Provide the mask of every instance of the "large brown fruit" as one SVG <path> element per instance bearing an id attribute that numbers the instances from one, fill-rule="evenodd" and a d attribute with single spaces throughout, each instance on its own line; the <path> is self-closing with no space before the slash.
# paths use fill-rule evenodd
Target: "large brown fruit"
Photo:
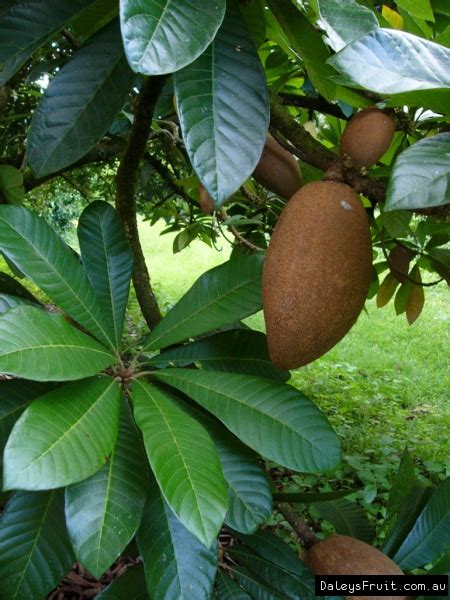
<path id="1" fill-rule="evenodd" d="M 269 134 L 259 162 L 253 174 L 256 180 L 262 185 L 282 198 L 288 199 L 302 186 L 302 176 L 298 162 L 292 154 L 285 149 Z"/>
<path id="2" fill-rule="evenodd" d="M 293 196 L 282 213 L 273 233 L 265 260 L 263 278 L 263 307 L 271 359 L 276 366 L 283 369 L 295 368 L 313 361 L 331 349 L 349 330 L 362 310 L 371 280 L 372 262 L 371 238 L 367 216 L 361 202 L 355 192 L 348 185 L 332 181 L 308 183 Z"/>
<path id="3" fill-rule="evenodd" d="M 316 575 L 403 575 L 401 569 L 387 556 L 375 548 L 359 540 L 344 535 L 335 535 L 314 544 L 307 552 L 304 560 Z M 407 600 L 408 596 L 348 596 L 349 600 L 375 599 L 380 600 Z"/>
<path id="4" fill-rule="evenodd" d="M 345 129 L 340 142 L 340 154 L 343 159 L 346 156 L 350 157 L 353 163 L 353 167 L 358 170 L 364 167 L 368 168 L 377 162 L 383 155 L 389 147 L 392 141 L 395 130 L 395 124 L 392 118 L 382 111 L 374 107 L 370 107 L 364 109 L 351 118 Z"/>

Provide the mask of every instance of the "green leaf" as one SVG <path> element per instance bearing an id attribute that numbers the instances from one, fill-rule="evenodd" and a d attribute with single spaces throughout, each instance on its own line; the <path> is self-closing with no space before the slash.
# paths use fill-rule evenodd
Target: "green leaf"
<path id="1" fill-rule="evenodd" d="M 329 45 L 337 52 L 347 45 L 373 30 L 378 29 L 378 21 L 374 13 L 369 9 L 359 4 L 354 0 L 317 0 L 321 18 L 320 25 L 326 31 Z"/>
<path id="2" fill-rule="evenodd" d="M 147 585 L 152 600 L 172 600 L 184 598 L 191 598 L 197 600 L 206 600 L 210 599 L 217 567 L 217 541 L 213 541 L 208 549 L 181 524 L 162 497 L 154 479 L 151 484 L 149 496 L 145 506 L 142 524 L 137 536 L 138 547 L 143 559 Z"/>
<path id="3" fill-rule="evenodd" d="M 11 309 L 20 306 L 33 306 L 33 304 L 27 300 L 15 296 L 11 296 L 6 294 L 0 294 L 0 315 L 1 315 Z"/>
<path id="4" fill-rule="evenodd" d="M 103 317 L 102 311 L 87 277 L 74 254 L 42 218 L 22 207 L 0 206 L 0 250 L 25 273 L 27 277 L 37 285 L 56 303 L 77 322 L 81 324 L 103 342 L 113 345 L 113 340 Z"/>
<path id="5" fill-rule="evenodd" d="M 0 381 L 0 469 L 3 469 L 3 450 L 14 424 L 31 401 L 48 391 L 50 386 L 46 384 L 14 379 Z M 2 476 L 0 473 L 0 489 L 1 485 Z"/>
<path id="6" fill-rule="evenodd" d="M 77 558 L 89 572 L 98 578 L 107 570 L 123 551 L 135 534 L 140 524 L 147 493 L 148 481 L 145 470 L 146 460 L 141 441 L 126 401 L 122 401 L 119 431 L 115 447 L 107 463 L 89 478 L 66 489 L 66 521 L 71 541 Z"/>
<path id="7" fill-rule="evenodd" d="M 168 394 L 151 385 L 135 381 L 132 386 L 135 420 L 142 432 L 149 461 L 165 499 L 181 523 L 207 547 L 211 546 L 221 527 L 227 510 L 227 488 L 214 444 L 205 429 L 196 421 L 178 407 Z"/>
<path id="8" fill-rule="evenodd" d="M 412 219 L 412 213 L 400 210 L 394 210 L 389 212 L 383 212 L 380 214 L 379 221 L 383 226 L 391 237 L 396 238 L 404 236 L 408 232 L 410 223 Z"/>
<path id="9" fill-rule="evenodd" d="M 450 133 L 443 133 L 421 140 L 402 152 L 395 161 L 389 183 L 385 211 L 406 210 L 417 208 L 426 208 L 441 205 L 450 202 Z"/>
<path id="10" fill-rule="evenodd" d="M 88 0 L 29 0 L 15 2 L 1 15 L 0 24 L 0 85 L 4 84 L 18 71 L 28 58 L 68 21 L 84 9 L 89 2 Z"/>
<path id="11" fill-rule="evenodd" d="M 118 16 L 119 10 L 119 6 L 117 0 L 95 0 L 92 4 L 77 17 L 71 24 L 71 30 L 78 39 L 85 40 L 107 24 L 114 18 Z"/>
<path id="12" fill-rule="evenodd" d="M 29 164 L 35 176 L 40 178 L 65 168 L 84 156 L 107 131 L 126 101 L 136 77 L 129 68 L 124 55 L 118 20 L 114 20 L 91 38 L 53 78 L 35 112 L 29 130 L 27 151 Z"/>
<path id="13" fill-rule="evenodd" d="M 450 549 L 450 507 L 449 503 L 450 493 L 450 476 L 438 486 L 409 533 L 395 554 L 394 560 L 402 570 L 408 571 L 435 561 Z"/>
<path id="14" fill-rule="evenodd" d="M 116 381 L 108 377 L 89 379 L 60 387 L 35 400 L 25 411 L 16 423 L 8 440 L 4 454 L 4 489 L 24 489 L 33 490 L 50 489 L 81 481 L 96 472 L 108 459 L 114 448 L 118 429 L 120 402 L 120 389 Z"/>
<path id="15" fill-rule="evenodd" d="M 412 91 L 446 88 L 450 88 L 450 74 L 448 70 L 448 64 L 450 60 L 450 50 L 444 47 L 402 31 L 382 29 L 377 29 L 351 43 L 327 61 L 353 82 L 371 91 L 382 94 L 391 94 Z"/>
<path id="16" fill-rule="evenodd" d="M 97 298 L 109 323 L 110 328 L 114 333 L 117 348 L 120 344 L 133 267 L 133 258 L 131 250 L 126 240 L 123 225 L 116 211 L 106 202 L 97 201 L 88 205 L 80 217 L 78 228 L 78 235 L 83 266 L 92 285 L 95 289 Z"/>
<path id="17" fill-rule="evenodd" d="M 269 121 L 269 103 L 264 73 L 256 50 L 252 43 L 236 2 L 228 2 L 227 13 L 214 41 L 197 60 L 174 75 L 174 80 L 179 116 L 187 151 L 194 170 L 214 200 L 218 209 L 249 178 L 259 161 L 266 139 Z"/>
<path id="18" fill-rule="evenodd" d="M 240 320 L 262 309 L 261 283 L 263 260 L 263 255 L 252 255 L 229 261 L 204 273 L 152 331 L 145 344 L 144 351 L 165 347 Z"/>
<path id="19" fill-rule="evenodd" d="M 323 41 L 321 35 L 302 13 L 293 4 L 290 0 L 269 0 L 268 4 L 283 31 L 287 35 L 290 45 L 303 60 L 308 75 L 317 91 L 328 100 L 334 100 L 336 95 L 336 84 L 328 78 L 336 74 L 333 68 L 325 62 L 331 55 Z"/>
<path id="20" fill-rule="evenodd" d="M 241 442 L 220 426 L 206 427 L 215 444 L 228 488 L 229 507 L 225 519 L 225 523 L 234 530 L 246 534 L 253 533 L 270 518 L 272 511 L 272 496 L 269 483 L 264 471 L 259 465 L 256 456 L 245 446 Z"/>
<path id="21" fill-rule="evenodd" d="M 280 594 L 273 588 L 261 581 L 258 576 L 243 566 L 233 567 L 232 571 L 235 581 L 247 591 L 253 600 L 286 600 L 286 596 Z"/>
<path id="22" fill-rule="evenodd" d="M 409 14 L 413 17 L 417 19 L 422 20 L 435 21 L 432 8 L 429 0 L 395 0 L 398 7 L 405 10 Z"/>
<path id="23" fill-rule="evenodd" d="M 201 339 L 193 343 L 169 350 L 149 359 L 144 363 L 154 366 L 163 367 L 169 364 L 176 366 L 185 366 L 189 364 L 196 363 L 206 370 L 223 371 L 255 375 L 281 381 L 289 380 L 290 372 L 280 370 L 273 366 L 269 356 L 266 335 L 257 331 L 237 329 L 223 332 Z"/>
<path id="24" fill-rule="evenodd" d="M 266 26 L 264 9 L 260 2 L 249 2 L 251 3 L 240 4 L 239 7 L 244 20 L 252 40 L 257 49 L 266 39 Z"/>
<path id="25" fill-rule="evenodd" d="M 140 0 L 120 0 L 121 24 L 125 50 L 130 66 L 135 72 L 147 75 L 157 75 L 177 71 L 197 59 L 213 40 L 225 14 L 226 0 L 219 0 L 212 2 L 208 0 L 148 0 L 144 3 Z"/>
<path id="26" fill-rule="evenodd" d="M 432 494 L 432 488 L 424 486 L 420 484 L 415 484 L 406 498 L 402 501 L 402 505 L 395 519 L 388 523 L 388 529 L 383 547 L 383 552 L 392 558 L 413 527 Z"/>
<path id="27" fill-rule="evenodd" d="M 251 600 L 251 596 L 250 596 L 241 588 L 237 584 L 234 580 L 230 577 L 221 569 L 219 569 L 216 580 L 216 598 L 219 600 Z"/>
<path id="28" fill-rule="evenodd" d="M 21 204 L 23 201 L 25 196 L 25 192 L 23 184 L 23 175 L 21 171 L 10 165 L 0 165 L 0 195 L 3 195 L 6 200 L 9 204 Z"/>
<path id="29" fill-rule="evenodd" d="M 332 492 L 304 493 L 276 493 L 272 495 L 275 502 L 286 502 L 296 504 L 310 504 L 320 502 L 326 502 L 346 497 L 358 491 L 358 489 L 351 489 L 347 490 L 339 490 Z"/>
<path id="30" fill-rule="evenodd" d="M 312 402 L 291 386 L 256 377 L 228 373 L 208 372 L 180 369 L 167 369 L 154 372 L 154 377 L 176 388 L 189 396 L 224 423 L 226 427 L 246 444 L 265 457 L 291 469 L 306 472 L 321 472 L 330 469 L 336 465 L 340 457 L 339 442 L 337 437 L 327 420 Z"/>
<path id="31" fill-rule="evenodd" d="M 407 449 L 405 449 L 402 456 L 396 477 L 389 494 L 387 505 L 387 513 L 389 517 L 399 512 L 403 504 L 411 492 L 416 482 L 415 466 L 411 455 Z"/>
<path id="32" fill-rule="evenodd" d="M 0 316 L 0 372 L 37 381 L 63 381 L 80 379 L 94 375 L 103 369 L 114 364 L 117 359 L 113 354 L 95 340 L 69 324 L 62 315 L 52 314 L 38 308 L 23 305 L 11 309 Z"/>
<path id="33" fill-rule="evenodd" d="M 0 566 L 1 596 L 2 600 L 42 600 L 59 582 L 70 569 L 75 559 L 69 541 L 64 520 L 64 498 L 61 489 L 48 492 L 17 492 L 12 496 L 0 518 Z"/>
<path id="34" fill-rule="evenodd" d="M 342 499 L 337 499 L 329 502 L 320 502 L 315 505 L 322 517 L 331 523 L 335 528 L 337 534 L 349 536 L 363 541 L 370 544 L 375 536 L 375 532 L 367 517 L 366 513 L 357 503 Z"/>
<path id="35" fill-rule="evenodd" d="M 8 295 L 13 296 L 27 300 L 33 303 L 40 304 L 38 300 L 19 282 L 15 279 L 4 272 L 0 272 L 0 293 Z"/>
<path id="36" fill-rule="evenodd" d="M 125 573 L 103 590 L 100 594 L 96 596 L 96 600 L 149 600 L 149 596 L 147 590 L 143 564 L 131 567 L 128 567 Z"/>

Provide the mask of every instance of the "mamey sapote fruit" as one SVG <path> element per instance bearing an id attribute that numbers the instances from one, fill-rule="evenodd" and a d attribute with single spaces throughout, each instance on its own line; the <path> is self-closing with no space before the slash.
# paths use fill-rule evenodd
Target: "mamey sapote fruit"
<path id="1" fill-rule="evenodd" d="M 410 260 L 409 253 L 407 249 L 403 246 L 397 245 L 391 251 L 389 255 L 389 266 L 390 270 L 394 276 L 399 282 L 404 283 L 408 282 L 408 276 Z"/>
<path id="2" fill-rule="evenodd" d="M 214 212 L 215 208 L 214 202 L 211 196 L 204 186 L 200 183 L 199 190 L 199 198 L 200 208 L 203 213 L 207 214 L 211 214 Z"/>
<path id="3" fill-rule="evenodd" d="M 294 156 L 284 148 L 269 134 L 266 141 L 260 160 L 253 174 L 254 178 L 262 185 L 282 198 L 288 199 L 302 186 L 302 177 L 300 168 L 298 162 Z"/>
<path id="4" fill-rule="evenodd" d="M 263 276 L 263 304 L 270 355 L 273 363 L 279 368 L 290 369 L 302 366 L 318 358 L 334 346 L 348 331 L 356 320 L 363 306 L 371 282 L 372 266 L 372 255 L 370 231 L 366 213 L 358 196 L 348 185 L 332 181 L 315 181 L 304 186 L 288 202 L 275 227 L 265 260 Z"/>
<path id="5" fill-rule="evenodd" d="M 342 158 L 349 157 L 352 159 L 353 167 L 358 170 L 364 167 L 368 168 L 376 163 L 388 149 L 392 141 L 395 130 L 395 124 L 393 119 L 388 114 L 377 108 L 373 107 L 369 107 L 362 110 L 350 119 L 345 129 L 340 141 L 340 154 Z"/>
<path id="6" fill-rule="evenodd" d="M 342 535 L 334 535 L 324 540 L 318 541 L 306 552 L 304 560 L 316 575 L 403 575 L 401 569 L 387 556 L 372 546 L 357 539 Z M 348 596 L 349 600 L 375 599 L 382 600 L 408 600 L 408 596 Z"/>

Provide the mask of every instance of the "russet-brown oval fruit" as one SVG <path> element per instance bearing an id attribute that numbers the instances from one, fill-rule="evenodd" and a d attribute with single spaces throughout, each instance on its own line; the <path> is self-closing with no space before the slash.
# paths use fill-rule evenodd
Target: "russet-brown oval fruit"
<path id="1" fill-rule="evenodd" d="M 254 178 L 262 185 L 282 198 L 288 199 L 302 186 L 302 177 L 300 168 L 298 162 L 294 156 L 284 148 L 269 134 L 259 162 L 253 173 Z"/>
<path id="2" fill-rule="evenodd" d="M 408 277 L 410 260 L 409 253 L 407 249 L 403 246 L 397 245 L 391 251 L 389 255 L 389 267 L 391 272 L 398 281 L 402 283 L 406 283 L 409 281 Z"/>
<path id="3" fill-rule="evenodd" d="M 290 199 L 276 224 L 265 259 L 263 277 L 263 307 L 271 361 L 281 369 L 291 369 L 305 365 L 323 355 L 342 339 L 354 323 L 363 307 L 371 281 L 372 269 L 372 254 L 369 224 L 363 205 L 355 192 L 348 185 L 332 181 L 315 181 L 307 184 Z"/>
<path id="4" fill-rule="evenodd" d="M 215 208 L 214 202 L 211 196 L 204 186 L 200 182 L 199 191 L 199 199 L 200 207 L 201 211 L 205 214 L 211 214 L 214 212 Z"/>
<path id="5" fill-rule="evenodd" d="M 340 154 L 343 159 L 347 156 L 351 158 L 353 163 L 353 167 L 358 170 L 364 167 L 368 168 L 376 163 L 388 149 L 392 141 L 395 130 L 395 124 L 393 119 L 389 115 L 375 107 L 369 107 L 362 110 L 350 119 L 341 138 L 340 145 Z"/>
<path id="6" fill-rule="evenodd" d="M 388 557 L 380 551 L 368 544 L 348 536 L 336 535 L 317 542 L 306 552 L 305 561 L 316 575 L 403 575 L 401 569 Z M 349 600 L 375 599 L 380 600 L 407 600 L 408 596 L 348 596 Z"/>

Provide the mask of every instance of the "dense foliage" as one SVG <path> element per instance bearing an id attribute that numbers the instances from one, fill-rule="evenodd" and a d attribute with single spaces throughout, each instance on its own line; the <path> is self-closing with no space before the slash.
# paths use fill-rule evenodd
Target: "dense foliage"
<path id="1" fill-rule="evenodd" d="M 355 490 L 340 490 L 322 494 L 275 494 L 270 479 L 270 465 L 298 473 L 331 473 L 340 463 L 340 443 L 328 420 L 306 396 L 287 383 L 291 374 L 272 365 L 265 334 L 250 329 L 242 320 L 262 309 L 261 284 L 264 254 L 285 201 L 252 177 L 266 143 L 268 128 L 281 145 L 299 158 L 304 183 L 333 177 L 350 185 L 361 197 L 370 220 L 374 265 L 369 294 L 381 307 L 394 298 L 395 310 L 413 323 L 422 311 L 426 287 L 450 278 L 449 228 L 450 136 L 449 74 L 450 14 L 445 2 L 422 0 L 381 4 L 351 0 L 274 1 L 200 0 L 2 0 L 0 4 L 0 248 L 6 264 L 0 283 L 0 439 L 4 509 L 0 517 L 0 599 L 44 599 L 78 561 L 97 579 L 122 555 L 140 555 L 143 561 L 98 594 L 99 598 L 205 599 L 212 598 L 313 598 L 314 575 L 288 544 L 263 527 L 273 519 L 273 503 L 298 530 L 301 543 L 309 538 L 291 505 L 314 505 L 338 532 L 371 543 L 377 534 L 385 552 L 406 572 L 449 573 L 449 478 L 434 487 L 417 480 L 411 456 L 405 452 L 387 505 L 382 533 L 374 531 L 360 507 L 346 498 Z M 174 254 L 197 238 L 214 245 L 221 234 L 232 237 L 231 260 L 203 274 L 192 287 L 162 318 L 139 241 L 136 214 L 139 209 L 152 223 L 164 218 L 168 231 L 176 231 Z M 396 126 L 391 146 L 373 167 L 356 169 L 350 159 L 339 157 L 339 143 L 348 120 L 359 109 L 374 105 L 386 111 Z M 149 331 L 137 341 L 124 328 L 131 280 Z M 82 207 L 75 250 L 68 245 L 67 229 Z M 212 214 L 206 214 L 199 201 L 201 185 L 213 200 Z"/>

